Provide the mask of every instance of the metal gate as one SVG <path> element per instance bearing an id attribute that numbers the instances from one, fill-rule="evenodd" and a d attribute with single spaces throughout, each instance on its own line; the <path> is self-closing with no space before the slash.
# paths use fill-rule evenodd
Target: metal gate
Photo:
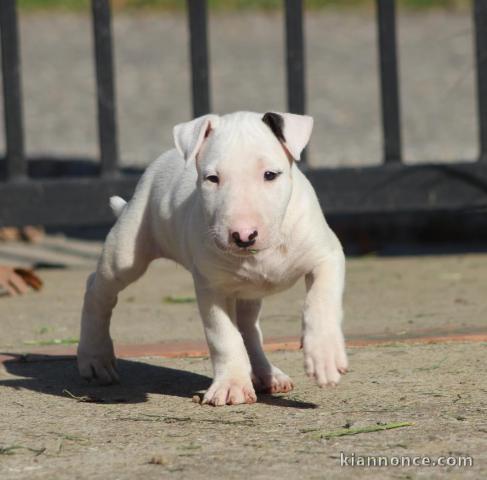
<path id="1" fill-rule="evenodd" d="M 487 202 L 487 1 L 473 0 L 473 19 L 475 30 L 478 117 L 480 154 L 477 161 L 440 164 L 405 165 L 402 161 L 395 0 L 376 0 L 383 141 L 383 161 L 382 165 L 359 168 L 309 168 L 304 160 L 302 166 L 317 191 L 322 207 L 330 214 L 358 214 L 408 212 L 460 212 L 486 206 Z M 35 179 L 29 175 L 30 165 L 36 163 L 25 157 L 22 105 L 18 23 L 15 0 L 0 0 L 0 20 L 2 55 L 3 95 L 5 115 L 6 156 L 0 163 L 0 225 L 42 224 L 47 225 L 93 225 L 109 223 L 113 218 L 108 206 L 108 198 L 115 194 L 130 198 L 141 172 L 124 172 L 119 168 L 114 78 L 110 0 L 92 0 L 92 13 L 96 75 L 100 161 L 93 175 L 69 175 Z M 306 100 L 303 7 L 302 0 L 284 0 L 285 16 L 287 82 L 287 105 L 290 112 L 305 113 Z M 207 0 L 187 0 L 190 40 L 193 115 L 198 116 L 211 111 L 207 33 Z M 62 161 L 69 172 L 70 158 Z"/>

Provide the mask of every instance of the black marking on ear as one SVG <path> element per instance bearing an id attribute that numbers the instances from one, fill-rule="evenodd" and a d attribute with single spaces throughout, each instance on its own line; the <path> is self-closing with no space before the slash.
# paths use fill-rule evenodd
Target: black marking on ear
<path id="1" fill-rule="evenodd" d="M 262 118 L 262 120 L 271 130 L 277 138 L 277 139 L 285 144 L 286 140 L 283 133 L 283 129 L 284 121 L 282 116 L 276 113 L 270 112 L 266 112 Z"/>
<path id="2" fill-rule="evenodd" d="M 204 135 L 204 139 L 205 139 L 209 136 L 212 131 L 212 127 L 210 122 L 208 122 L 208 126 L 207 127 Z"/>

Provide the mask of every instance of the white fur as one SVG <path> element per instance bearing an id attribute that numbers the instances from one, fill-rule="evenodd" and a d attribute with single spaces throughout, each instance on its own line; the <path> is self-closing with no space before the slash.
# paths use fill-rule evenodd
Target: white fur
<path id="1" fill-rule="evenodd" d="M 107 237 L 96 271 L 88 279 L 82 316 L 78 363 L 81 375 L 87 378 L 96 377 L 106 384 L 118 380 L 112 341 L 109 334 L 110 318 L 119 292 L 142 275 L 152 260 L 161 257 L 169 258 L 181 264 L 191 272 L 213 364 L 214 379 L 203 402 L 215 405 L 246 403 L 256 401 L 255 390 L 288 391 L 293 387 L 291 380 L 267 360 L 262 348 L 262 337 L 258 320 L 262 298 L 288 288 L 304 275 L 307 291 L 303 317 L 303 345 L 306 371 L 320 386 L 336 384 L 348 366 L 341 327 L 345 266 L 341 245 L 326 223 L 313 188 L 290 157 L 298 158 L 311 133 L 310 117 L 282 114 L 284 122 L 285 149 L 262 120 L 262 114 L 239 112 L 224 116 L 208 115 L 174 128 L 176 150 L 168 151 L 147 168 L 131 200 L 124 206 L 119 199 L 111 200 L 112 208 L 121 215 Z M 257 231 L 258 235 L 251 248 L 240 248 L 231 237 L 234 232 Z M 265 171 L 281 172 L 274 181 L 264 181 Z M 219 177 L 219 183 L 210 182 L 209 178 Z"/>
<path id="2" fill-rule="evenodd" d="M 114 196 L 110 197 L 109 202 L 111 208 L 116 218 L 118 218 L 121 214 L 127 203 L 125 200 L 118 196 Z"/>

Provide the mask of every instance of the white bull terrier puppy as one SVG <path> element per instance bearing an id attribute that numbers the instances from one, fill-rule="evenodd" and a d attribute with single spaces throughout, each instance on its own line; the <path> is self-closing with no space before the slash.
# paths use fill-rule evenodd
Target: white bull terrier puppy
<path id="1" fill-rule="evenodd" d="M 304 275 L 307 291 L 304 308 L 302 341 L 306 374 L 315 378 L 319 386 L 336 385 L 348 366 L 341 326 L 345 265 L 343 250 L 337 238 L 327 224 L 312 186 L 295 164 L 309 140 L 313 124 L 312 117 L 291 114 L 238 112 L 223 116 L 210 114 L 176 126 L 174 130 L 175 149 L 168 151 L 148 167 L 138 184 L 133 197 L 127 204 L 117 196 L 111 200 L 112 207 L 120 216 L 108 235 L 96 271 L 88 279 L 82 315 L 78 360 L 79 370 L 83 377 L 109 383 L 118 381 L 113 345 L 109 332 L 110 319 L 119 292 L 142 275 L 152 260 L 162 257 L 174 260 L 191 272 L 213 366 L 214 379 L 202 402 L 213 405 L 252 403 L 256 401 L 255 391 L 287 392 L 294 388 L 291 379 L 268 361 L 263 350 L 259 318 L 263 297 L 287 289 Z"/>

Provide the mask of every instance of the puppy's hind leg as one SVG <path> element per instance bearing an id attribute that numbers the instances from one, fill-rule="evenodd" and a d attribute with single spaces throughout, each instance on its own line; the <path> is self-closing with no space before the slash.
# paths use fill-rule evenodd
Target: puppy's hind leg
<path id="1" fill-rule="evenodd" d="M 148 223 L 147 204 L 146 199 L 137 196 L 125 207 L 120 217 L 108 235 L 96 271 L 88 277 L 82 312 L 80 342 L 78 348 L 78 366 L 81 376 L 89 380 L 96 379 L 103 384 L 110 384 L 119 380 L 115 364 L 115 358 L 113 346 L 109 331 L 111 315 L 117 301 L 118 293 L 131 283 L 137 280 L 146 270 L 150 262 L 157 257 L 157 250 Z"/>
<path id="2" fill-rule="evenodd" d="M 291 379 L 283 372 L 269 362 L 263 350 L 263 338 L 259 323 L 259 318 L 262 302 L 261 300 L 243 300 L 239 299 L 236 306 L 238 327 L 242 335 L 250 360 L 252 368 L 252 378 L 256 392 L 271 393 L 279 393 L 288 392 L 293 389 L 293 384 Z"/>

